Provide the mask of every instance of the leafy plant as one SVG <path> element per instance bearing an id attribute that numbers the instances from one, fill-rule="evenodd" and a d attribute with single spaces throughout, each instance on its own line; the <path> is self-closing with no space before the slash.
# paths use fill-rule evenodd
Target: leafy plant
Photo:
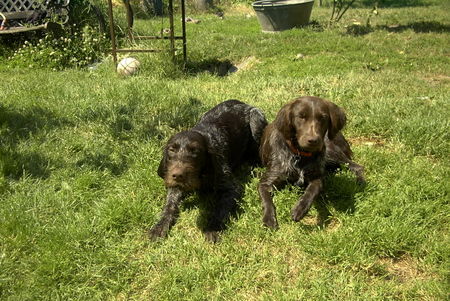
<path id="1" fill-rule="evenodd" d="M 87 25 L 93 27 L 98 28 L 100 32 L 106 32 L 107 27 L 106 18 L 107 12 L 106 14 L 107 8 L 106 1 L 101 1 L 75 0 L 71 0 L 70 4 L 69 17 L 69 22 L 71 26 L 77 28 L 81 28 Z"/>
<path id="2" fill-rule="evenodd" d="M 344 0 L 333 0 L 333 6 L 331 15 L 330 20 L 330 24 L 336 23 L 340 21 L 343 16 L 352 5 L 353 5 L 356 0 L 352 0 L 348 1 Z"/>
<path id="3" fill-rule="evenodd" d="M 79 68 L 95 62 L 101 58 L 109 45 L 109 41 L 104 36 L 97 33 L 90 26 L 86 26 L 80 31 L 75 31 L 71 37 L 57 37 L 50 34 L 36 41 L 25 41 L 21 47 L 13 53 L 10 59 L 11 66 L 42 67 L 57 70 L 73 67 Z"/>

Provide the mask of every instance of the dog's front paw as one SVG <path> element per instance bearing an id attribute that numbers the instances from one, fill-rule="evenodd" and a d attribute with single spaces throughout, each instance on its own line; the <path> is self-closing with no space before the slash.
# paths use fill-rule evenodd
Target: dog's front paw
<path id="1" fill-rule="evenodd" d="M 160 226 L 162 225 L 157 224 L 148 231 L 148 235 L 150 240 L 155 241 L 159 239 L 164 238 L 167 236 L 167 231 L 165 231 L 164 227 Z"/>
<path id="2" fill-rule="evenodd" d="M 293 208 L 291 212 L 292 218 L 295 222 L 297 222 L 301 220 L 307 213 L 309 209 L 309 207 L 305 206 L 304 203 L 301 202 Z"/>
<path id="3" fill-rule="evenodd" d="M 358 185 L 364 187 L 366 185 L 366 181 L 364 176 L 363 175 L 359 175 L 356 177 L 356 181 Z"/>
<path id="4" fill-rule="evenodd" d="M 219 231 L 205 231 L 204 234 L 206 240 L 213 243 L 216 243 L 220 241 L 220 238 Z"/>
<path id="5" fill-rule="evenodd" d="M 278 224 L 277 220 L 275 216 L 270 214 L 267 214 L 263 216 L 263 224 L 267 227 L 275 230 L 278 229 Z"/>

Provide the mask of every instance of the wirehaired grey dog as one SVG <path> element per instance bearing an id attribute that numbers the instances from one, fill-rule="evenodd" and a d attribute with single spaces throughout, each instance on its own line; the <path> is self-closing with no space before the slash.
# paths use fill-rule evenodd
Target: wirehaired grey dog
<path id="1" fill-rule="evenodd" d="M 289 182 L 295 183 L 299 185 L 306 185 L 305 191 L 292 210 L 292 219 L 297 222 L 306 215 L 313 202 L 319 195 L 323 187 L 323 180 L 326 170 L 333 171 L 345 163 L 356 176 L 358 182 L 364 183 L 364 168 L 351 160 L 352 152 L 348 143 L 341 132 L 346 122 L 346 115 L 338 106 L 333 103 L 317 97 L 306 96 L 294 100 L 283 106 L 272 123 L 265 128 L 261 142 L 260 155 L 262 162 L 267 168 L 260 181 L 258 189 L 262 201 L 263 211 L 263 224 L 273 229 L 278 227 L 275 206 L 272 199 L 273 187 L 277 187 Z"/>
<path id="2" fill-rule="evenodd" d="M 167 200 L 159 222 L 150 229 L 149 234 L 151 239 L 167 236 L 170 229 L 175 223 L 178 215 L 181 202 L 188 193 L 194 191 L 209 191 L 213 193 L 214 199 L 213 209 L 208 219 L 204 233 L 207 239 L 213 242 L 217 242 L 219 232 L 225 228 L 225 224 L 230 214 L 237 206 L 236 200 L 240 199 L 240 190 L 234 178 L 233 171 L 245 161 L 254 163 L 259 161 L 258 150 L 261 137 L 267 122 L 261 110 L 236 100 L 226 100 L 205 113 L 197 124 L 189 130 L 178 133 L 171 137 L 164 149 L 163 156 L 158 169 L 158 175 L 163 178 L 167 189 Z"/>

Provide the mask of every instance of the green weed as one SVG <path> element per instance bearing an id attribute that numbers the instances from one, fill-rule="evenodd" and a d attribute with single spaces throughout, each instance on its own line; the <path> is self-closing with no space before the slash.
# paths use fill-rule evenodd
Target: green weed
<path id="1" fill-rule="evenodd" d="M 28 40 L 8 58 L 10 67 L 24 67 L 33 68 L 37 67 L 55 70 L 61 70 L 65 68 L 84 67 L 103 58 L 106 50 L 109 44 L 105 37 L 99 34 L 89 27 L 85 27 L 81 32 L 74 31 L 73 36 L 65 36 L 57 37 L 49 34 L 40 39 L 29 42 Z"/>

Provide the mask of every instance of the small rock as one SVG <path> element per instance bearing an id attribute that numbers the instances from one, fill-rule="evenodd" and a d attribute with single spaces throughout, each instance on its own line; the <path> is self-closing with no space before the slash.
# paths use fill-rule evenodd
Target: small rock
<path id="1" fill-rule="evenodd" d="M 398 24 L 394 24 L 386 26 L 390 29 L 396 29 L 400 27 L 400 25 Z"/>
<path id="2" fill-rule="evenodd" d="M 419 100 L 422 100 L 423 101 L 432 99 L 428 96 L 421 96 L 416 98 Z"/>
<path id="3" fill-rule="evenodd" d="M 197 24 L 201 22 L 201 21 L 190 17 L 186 17 L 185 20 L 186 23 L 192 23 Z"/>
<path id="4" fill-rule="evenodd" d="M 300 53 L 296 55 L 294 59 L 295 61 L 298 60 L 303 60 L 305 57 L 305 55 L 304 55 Z"/>
<path id="5" fill-rule="evenodd" d="M 232 64 L 228 70 L 229 75 L 230 74 L 238 72 L 243 70 L 247 70 L 251 68 L 256 64 L 260 62 L 258 60 L 256 57 L 252 56 L 246 58 L 239 63 L 235 64 Z"/>

